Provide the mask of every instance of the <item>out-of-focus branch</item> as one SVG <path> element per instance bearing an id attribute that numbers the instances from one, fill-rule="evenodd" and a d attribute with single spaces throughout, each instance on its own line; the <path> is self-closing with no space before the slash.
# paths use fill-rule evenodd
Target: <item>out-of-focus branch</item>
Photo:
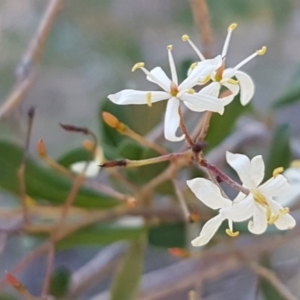
<path id="1" fill-rule="evenodd" d="M 288 289 L 277 277 L 274 272 L 266 268 L 261 266 L 255 262 L 252 262 L 249 264 L 252 270 L 260 277 L 268 281 L 278 292 L 284 299 L 289 300 L 297 300 L 297 298 L 293 295 L 291 293 Z"/>
<path id="2" fill-rule="evenodd" d="M 210 18 L 207 4 L 206 0 L 190 0 L 194 19 L 195 24 L 199 34 L 200 40 L 202 41 L 203 47 L 203 51 L 204 55 L 206 58 L 210 58 L 211 56 L 212 40 L 212 35 L 210 23 Z"/>
<path id="3" fill-rule="evenodd" d="M 0 119 L 2 118 L 20 104 L 24 96 L 36 78 L 35 73 L 35 66 L 39 61 L 41 57 L 47 38 L 57 15 L 62 6 L 63 0 L 51 0 L 45 13 L 37 30 L 30 43 L 28 48 L 19 65 L 16 72 L 17 82 L 10 95 L 5 101 L 0 108 Z"/>

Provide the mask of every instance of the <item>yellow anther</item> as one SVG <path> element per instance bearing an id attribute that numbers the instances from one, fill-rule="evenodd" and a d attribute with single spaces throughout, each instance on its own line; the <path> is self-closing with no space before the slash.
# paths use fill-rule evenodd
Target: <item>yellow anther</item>
<path id="1" fill-rule="evenodd" d="M 151 93 L 147 93 L 146 95 L 146 99 L 148 107 L 152 107 L 152 94 Z"/>
<path id="2" fill-rule="evenodd" d="M 84 140 L 83 145 L 84 148 L 89 151 L 93 151 L 94 147 L 94 143 L 92 141 L 88 140 Z"/>
<path id="3" fill-rule="evenodd" d="M 228 229 L 225 230 L 225 231 L 227 235 L 231 236 L 232 237 L 237 237 L 239 235 L 239 231 L 233 232 L 232 230 Z"/>
<path id="4" fill-rule="evenodd" d="M 239 81 L 237 80 L 235 80 L 231 78 L 227 80 L 227 82 L 234 85 L 238 85 L 239 83 Z"/>
<path id="5" fill-rule="evenodd" d="M 184 41 L 184 42 L 189 40 L 191 38 L 187 35 L 183 35 L 182 37 L 182 41 Z"/>
<path id="6" fill-rule="evenodd" d="M 282 214 L 288 214 L 290 211 L 289 207 L 285 207 L 285 208 L 280 209 L 279 213 Z"/>
<path id="7" fill-rule="evenodd" d="M 237 27 L 237 23 L 233 23 L 228 27 L 228 31 L 232 31 L 233 30 Z"/>
<path id="8" fill-rule="evenodd" d="M 201 84 L 205 84 L 209 82 L 211 78 L 210 79 L 210 75 L 208 75 L 202 79 L 198 81 L 200 85 Z"/>
<path id="9" fill-rule="evenodd" d="M 257 54 L 260 55 L 264 55 L 266 53 L 267 49 L 266 45 L 265 47 L 264 45 L 261 49 L 256 51 Z"/>
<path id="10" fill-rule="evenodd" d="M 275 178 L 284 171 L 284 168 L 282 167 L 278 167 L 274 169 L 273 172 L 273 177 Z"/>
<path id="11" fill-rule="evenodd" d="M 257 190 L 253 190 L 252 193 L 254 197 L 254 200 L 258 203 L 265 206 L 268 206 L 267 202 L 264 196 Z"/>
<path id="12" fill-rule="evenodd" d="M 190 70 L 193 70 L 197 67 L 198 63 L 196 62 L 192 64 L 191 64 L 190 68 L 192 69 Z"/>
<path id="13" fill-rule="evenodd" d="M 142 68 L 146 65 L 142 62 L 138 62 L 140 63 L 136 63 L 133 67 L 131 71 L 133 72 L 137 70 L 138 69 Z"/>
<path id="14" fill-rule="evenodd" d="M 191 88 L 186 92 L 189 94 L 195 94 L 195 90 Z"/>
<path id="15" fill-rule="evenodd" d="M 292 161 L 290 165 L 291 167 L 295 167 L 300 168 L 300 159 Z"/>
<path id="16" fill-rule="evenodd" d="M 172 50 L 173 49 L 173 45 L 168 45 L 167 48 L 167 50 Z"/>

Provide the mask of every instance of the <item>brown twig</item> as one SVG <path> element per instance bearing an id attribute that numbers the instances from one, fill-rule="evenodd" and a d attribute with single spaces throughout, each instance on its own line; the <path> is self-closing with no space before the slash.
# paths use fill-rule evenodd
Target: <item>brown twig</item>
<path id="1" fill-rule="evenodd" d="M 204 55 L 206 58 L 210 58 L 211 56 L 212 40 L 212 32 L 210 24 L 209 10 L 208 9 L 206 0 L 190 0 L 195 24 L 200 36 L 200 40 L 202 41 L 203 47 L 203 51 Z"/>
<path id="2" fill-rule="evenodd" d="M 19 185 L 20 193 L 20 197 L 22 205 L 23 211 L 23 216 L 24 224 L 27 225 L 29 224 L 29 219 L 27 205 L 26 201 L 27 201 L 26 193 L 25 176 L 26 163 L 28 155 L 30 140 L 32 129 L 33 122 L 35 110 L 33 107 L 29 109 L 28 114 L 28 126 L 26 135 L 26 139 L 24 147 L 24 151 L 22 161 L 18 171 Z"/>
<path id="3" fill-rule="evenodd" d="M 177 197 L 179 201 L 180 206 L 182 210 L 185 220 L 188 221 L 190 220 L 190 212 L 187 206 L 186 202 L 184 198 L 181 190 L 179 186 L 177 181 L 174 179 L 172 180 L 173 184 Z"/>
<path id="4" fill-rule="evenodd" d="M 24 96 L 36 78 L 35 73 L 34 67 L 39 61 L 41 57 L 47 38 L 52 27 L 56 17 L 62 5 L 63 0 L 51 0 L 37 30 L 30 43 L 28 48 L 19 65 L 16 72 L 17 79 L 18 81 L 13 90 L 9 96 L 4 102 L 0 108 L 0 119 L 6 115 L 18 105 L 20 104 Z"/>
<path id="5" fill-rule="evenodd" d="M 49 293 L 51 278 L 53 272 L 55 253 L 55 245 L 54 243 L 50 243 L 49 245 L 48 254 L 47 260 L 46 273 L 42 290 L 41 297 L 42 299 L 46 299 Z"/>
<path id="6" fill-rule="evenodd" d="M 260 277 L 268 281 L 277 291 L 285 300 L 295 300 L 299 299 L 297 298 L 293 295 L 291 293 L 288 289 L 278 278 L 274 272 L 266 268 L 261 266 L 255 262 L 253 261 L 249 264 L 251 268 L 251 269 Z"/>
<path id="7" fill-rule="evenodd" d="M 189 146 L 192 147 L 193 147 L 194 143 L 187 130 L 184 120 L 181 108 L 179 106 L 178 111 L 178 112 L 180 119 L 180 127 L 182 132 L 185 136 L 185 139 Z"/>

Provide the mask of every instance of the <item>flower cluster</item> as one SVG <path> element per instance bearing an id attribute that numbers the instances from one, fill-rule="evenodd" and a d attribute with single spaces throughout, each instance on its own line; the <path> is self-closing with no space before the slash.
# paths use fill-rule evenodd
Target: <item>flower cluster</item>
<path id="1" fill-rule="evenodd" d="M 253 98 L 255 87 L 251 77 L 239 69 L 258 55 L 264 55 L 266 51 L 265 45 L 231 69 L 226 66 L 226 58 L 232 33 L 236 26 L 235 22 L 228 27 L 228 31 L 221 54 L 211 59 L 206 59 L 187 35 L 182 35 L 182 40 L 189 43 L 199 57 L 199 61 L 192 64 L 188 71 L 186 79 L 179 83 L 172 52 L 173 46 L 167 46 L 168 58 L 170 68 L 171 78 L 168 77 L 161 67 L 156 67 L 150 71 L 146 69 L 143 62 L 135 64 L 132 71 L 139 69 L 145 73 L 147 80 L 159 86 L 163 91 L 144 91 L 128 89 L 107 96 L 112 102 L 120 105 L 135 104 L 147 104 L 150 108 L 154 102 L 167 100 L 164 124 L 164 135 L 167 140 L 177 142 L 189 137 L 182 125 L 180 107 L 182 103 L 189 109 L 196 112 L 208 111 L 223 114 L 226 106 L 240 93 L 240 103 L 245 106 Z M 282 195 L 286 195 L 289 185 L 285 177 L 279 173 L 284 171 L 280 168 L 274 170 L 273 177 L 262 184 L 265 166 L 261 156 L 256 156 L 251 160 L 245 155 L 226 152 L 226 158 L 228 163 L 237 173 L 243 185 L 236 184 L 240 192 L 234 200 L 230 200 L 218 184 L 204 178 L 197 178 L 187 181 L 187 184 L 194 194 L 206 205 L 214 210 L 218 210 L 218 214 L 207 222 L 203 227 L 199 237 L 195 238 L 191 244 L 195 246 L 201 246 L 209 242 L 224 220 L 228 220 L 227 234 L 231 236 L 237 236 L 238 232 L 233 231 L 233 222 L 240 222 L 248 220 L 248 230 L 254 234 L 261 234 L 266 231 L 268 225 L 274 224 L 280 230 L 290 229 L 295 226 L 295 222 L 284 202 L 280 200 Z M 296 179 L 300 181 L 300 172 L 290 171 Z M 182 134 L 178 136 L 177 131 L 180 126 Z M 226 89 L 225 97 L 220 92 Z"/>

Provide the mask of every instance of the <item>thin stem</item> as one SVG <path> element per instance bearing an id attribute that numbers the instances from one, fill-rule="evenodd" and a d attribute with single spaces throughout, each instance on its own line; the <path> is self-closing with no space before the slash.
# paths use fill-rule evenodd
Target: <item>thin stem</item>
<path id="1" fill-rule="evenodd" d="M 46 274 L 42 291 L 41 296 L 43 299 L 47 299 L 46 298 L 49 293 L 51 278 L 53 271 L 54 264 L 55 250 L 55 245 L 54 243 L 50 243 L 48 251 L 47 266 L 46 270 Z"/>
<path id="2" fill-rule="evenodd" d="M 27 226 L 29 224 L 29 220 L 27 204 L 26 201 L 27 201 L 26 192 L 25 175 L 26 163 L 28 155 L 30 140 L 31 135 L 34 116 L 34 108 L 30 108 L 28 112 L 28 126 L 26 135 L 26 139 L 25 143 L 23 156 L 21 164 L 18 171 L 19 182 L 20 196 L 22 204 L 23 212 L 23 216 L 24 222 Z"/>
<path id="3" fill-rule="evenodd" d="M 197 142 L 203 142 L 206 136 L 210 125 L 210 121 L 213 113 L 211 112 L 206 112 L 203 118 L 203 122 L 202 124 L 200 133 L 197 139 L 196 138 Z"/>
<path id="4" fill-rule="evenodd" d="M 195 24 L 200 36 L 200 39 L 202 42 L 204 50 L 204 55 L 206 58 L 210 58 L 211 56 L 212 42 L 212 32 L 210 24 L 210 19 L 208 7 L 206 1 L 207 0 L 190 0 Z"/>
<path id="5" fill-rule="evenodd" d="M 179 203 L 186 221 L 189 221 L 190 219 L 190 212 L 188 208 L 185 200 L 182 193 L 177 181 L 174 178 L 172 181 L 177 197 L 179 201 Z"/>
<path id="6" fill-rule="evenodd" d="M 187 130 L 184 120 L 181 108 L 179 106 L 178 111 L 180 118 L 180 127 L 182 132 L 185 136 L 185 138 L 189 146 L 192 148 L 194 144 L 192 139 L 191 138 Z"/>
<path id="7" fill-rule="evenodd" d="M 235 189 L 241 192 L 246 195 L 247 195 L 250 193 L 249 189 L 246 188 L 242 186 L 233 180 L 224 173 L 219 169 L 215 166 L 210 164 L 204 159 L 203 159 L 198 163 L 202 166 L 208 169 L 213 172 L 218 176 L 225 182 L 231 186 Z"/>

